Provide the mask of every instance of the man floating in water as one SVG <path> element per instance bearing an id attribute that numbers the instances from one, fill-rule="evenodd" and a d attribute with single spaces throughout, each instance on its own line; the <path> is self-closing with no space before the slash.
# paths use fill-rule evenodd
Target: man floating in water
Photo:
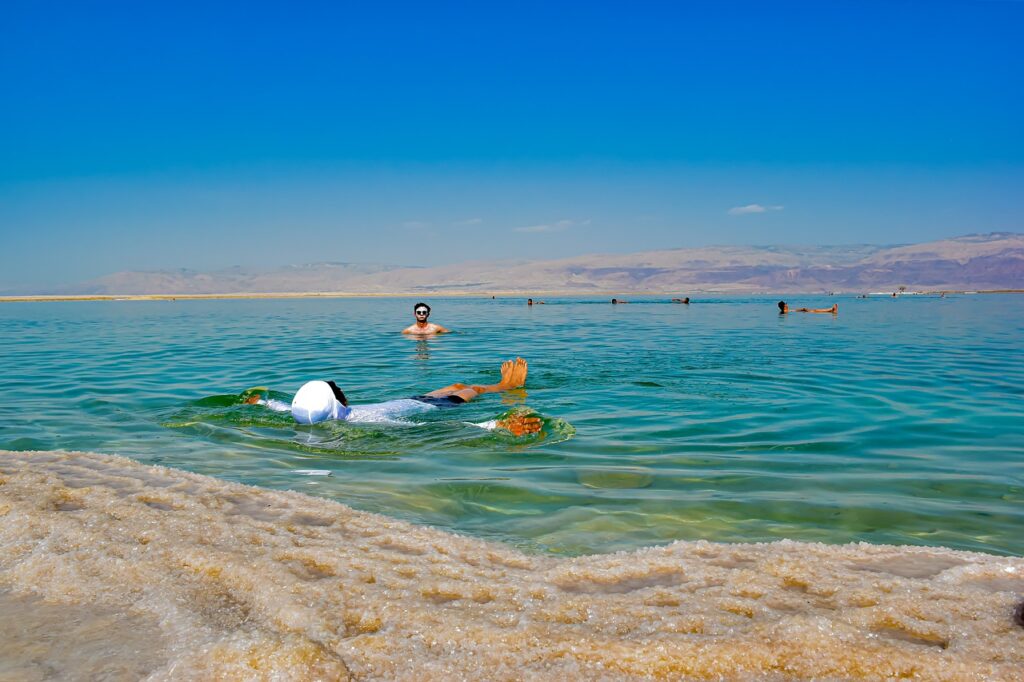
<path id="1" fill-rule="evenodd" d="M 438 324 L 427 322 L 431 311 L 430 306 L 422 302 L 414 304 L 414 310 L 415 322 L 401 332 L 407 334 L 421 336 L 426 336 L 450 332 L 450 330 Z"/>
<path id="2" fill-rule="evenodd" d="M 303 385 L 295 395 L 290 405 L 255 393 L 244 401 L 249 404 L 261 404 L 280 412 L 290 411 L 297 422 L 304 424 L 314 424 L 329 420 L 342 420 L 350 422 L 368 422 L 403 423 L 400 418 L 441 408 L 453 407 L 470 401 L 482 394 L 507 391 L 524 386 L 528 370 L 527 360 L 518 358 L 503 362 L 501 366 L 501 381 L 490 385 L 472 385 L 454 383 L 424 394 L 406 398 L 362 405 L 350 405 L 345 395 L 333 381 L 310 381 Z M 541 429 L 541 418 L 524 414 L 511 414 L 501 419 L 473 424 L 489 430 L 502 429 L 518 436 L 536 433 Z"/>
<path id="3" fill-rule="evenodd" d="M 795 312 L 816 313 L 826 313 L 837 314 L 839 305 L 835 304 L 831 307 L 822 309 L 812 309 L 804 307 L 796 309 Z M 779 314 L 785 314 L 793 311 L 791 311 L 788 305 L 785 301 L 778 301 Z"/>

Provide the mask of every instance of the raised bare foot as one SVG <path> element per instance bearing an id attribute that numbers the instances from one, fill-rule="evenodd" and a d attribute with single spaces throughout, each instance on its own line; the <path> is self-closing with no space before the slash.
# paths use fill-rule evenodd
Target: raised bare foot
<path id="1" fill-rule="evenodd" d="M 501 363 L 501 379 L 499 383 L 504 386 L 511 383 L 511 375 L 513 364 L 513 360 L 508 360 Z"/>
<path id="2" fill-rule="evenodd" d="M 520 387 L 525 384 L 528 368 L 527 361 L 518 356 L 514 361 L 506 361 L 502 363 L 501 370 L 501 380 L 500 384 L 505 390 Z"/>
<path id="3" fill-rule="evenodd" d="M 520 372 L 518 378 L 519 384 L 520 386 L 525 385 L 527 377 L 528 371 L 528 364 L 526 360 L 521 358 L 517 358 L 517 362 L 516 366 L 519 368 Z"/>
<path id="4" fill-rule="evenodd" d="M 520 357 L 517 357 L 513 363 L 511 372 L 509 377 L 511 381 L 509 388 L 517 388 L 525 385 L 528 371 L 528 366 L 527 361 Z"/>
<path id="5" fill-rule="evenodd" d="M 539 432 L 543 426 L 539 417 L 519 414 L 514 414 L 497 421 L 497 427 L 509 431 L 515 436 L 519 436 L 533 434 Z"/>

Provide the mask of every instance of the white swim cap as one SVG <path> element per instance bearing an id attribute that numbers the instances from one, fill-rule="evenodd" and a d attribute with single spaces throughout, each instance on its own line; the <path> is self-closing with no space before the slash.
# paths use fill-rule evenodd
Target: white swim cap
<path id="1" fill-rule="evenodd" d="M 292 414 L 296 421 L 303 424 L 313 424 L 332 419 L 345 419 L 350 410 L 337 400 L 331 387 L 324 381 L 310 381 L 303 385 L 295 395 L 292 402 L 291 409 Z"/>

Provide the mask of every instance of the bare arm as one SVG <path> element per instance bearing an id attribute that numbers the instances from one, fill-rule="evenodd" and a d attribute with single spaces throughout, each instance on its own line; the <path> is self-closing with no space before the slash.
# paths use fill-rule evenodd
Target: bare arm
<path id="1" fill-rule="evenodd" d="M 471 424 L 487 430 L 496 430 L 501 429 L 509 432 L 515 436 L 531 435 L 539 432 L 542 427 L 542 422 L 540 418 L 535 416 L 520 414 L 512 414 L 504 418 Z"/>
<path id="2" fill-rule="evenodd" d="M 533 434 L 539 432 L 543 426 L 540 417 L 518 414 L 514 414 L 502 419 L 496 421 L 497 428 L 506 430 L 510 432 L 515 436 L 519 436 Z"/>

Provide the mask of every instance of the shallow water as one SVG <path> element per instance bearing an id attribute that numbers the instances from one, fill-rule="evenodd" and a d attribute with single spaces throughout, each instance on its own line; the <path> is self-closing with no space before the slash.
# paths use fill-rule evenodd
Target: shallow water
<path id="1" fill-rule="evenodd" d="M 405 519 L 549 552 L 571 554 L 627 549 L 676 540 L 870 542 L 933 545 L 1006 554 L 1024 553 L 1024 296 L 908 297 L 896 298 L 803 297 L 790 302 L 817 307 L 839 302 L 840 315 L 776 314 L 772 298 L 695 299 L 691 306 L 641 301 L 614 307 L 602 301 L 548 299 L 548 305 L 527 308 L 521 299 L 431 299 L 434 319 L 459 333 L 422 342 L 397 334 L 411 319 L 412 299 L 348 299 L 10 304 L 0 306 L 0 378 L 6 390 L 0 409 L 0 448 L 23 450 L 73 449 L 107 452 L 270 488 L 299 490 Z M 299 427 L 287 417 L 237 403 L 243 389 L 266 385 L 285 400 L 308 378 L 335 378 L 354 403 L 410 396 L 456 381 L 495 382 L 499 361 L 519 354 L 530 360 L 527 388 L 428 416 L 415 427 L 339 424 Z M 546 418 L 542 436 L 518 439 L 467 425 L 525 406 Z M 331 472 L 329 476 L 299 474 L 300 469 Z"/>

